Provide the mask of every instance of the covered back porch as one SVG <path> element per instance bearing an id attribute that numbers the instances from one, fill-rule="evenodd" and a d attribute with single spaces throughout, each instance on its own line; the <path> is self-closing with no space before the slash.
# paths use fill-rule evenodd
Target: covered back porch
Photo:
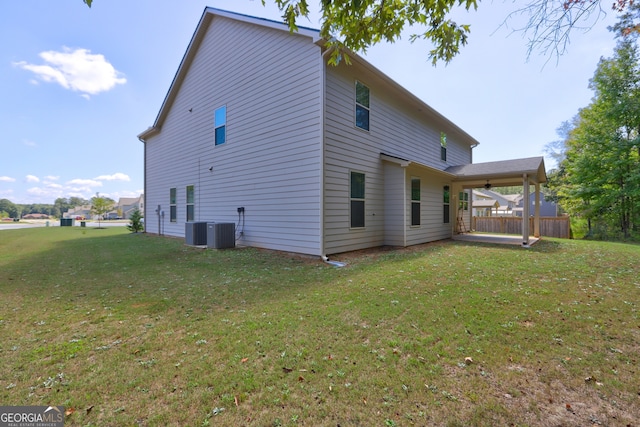
<path id="1" fill-rule="evenodd" d="M 471 241 L 483 241 L 491 237 L 493 243 L 519 244 L 526 247 L 538 241 L 540 237 L 540 185 L 547 181 L 543 157 L 528 158 L 453 166 L 444 171 L 455 176 L 452 182 L 454 197 L 462 191 L 477 188 L 484 188 L 489 189 L 494 187 L 513 186 L 523 186 L 524 199 L 523 218 L 528 218 L 533 214 L 533 234 L 528 221 L 522 221 L 522 236 L 474 235 L 464 234 L 467 230 L 460 227 L 457 223 L 454 232 L 454 239 L 464 236 L 464 240 Z M 471 224 L 471 208 L 466 210 L 458 211 L 457 217 L 464 216 L 462 223 Z M 535 199 L 533 213 L 530 207 L 531 186 L 535 187 L 534 195 Z M 454 201 L 459 210 L 462 204 L 459 200 Z"/>

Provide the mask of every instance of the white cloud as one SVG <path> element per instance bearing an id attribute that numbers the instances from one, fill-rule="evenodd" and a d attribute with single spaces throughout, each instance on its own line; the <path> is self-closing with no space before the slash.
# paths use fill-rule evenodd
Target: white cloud
<path id="1" fill-rule="evenodd" d="M 27 193 L 34 196 L 44 196 L 48 197 L 57 198 L 61 192 L 57 191 L 52 191 L 51 189 L 45 188 L 36 187 L 32 187 L 32 188 L 27 189 Z M 47 203 L 53 203 L 53 201 L 49 202 Z"/>
<path id="2" fill-rule="evenodd" d="M 100 54 L 91 54 L 90 50 L 80 48 L 73 50 L 64 46 L 62 52 L 50 51 L 41 52 L 40 57 L 45 61 L 45 65 L 28 64 L 24 60 L 13 64 L 19 67 L 34 72 L 41 81 L 57 83 L 66 89 L 79 92 L 86 98 L 91 95 L 110 90 L 118 84 L 126 84 L 126 78 L 118 71 Z"/>
<path id="3" fill-rule="evenodd" d="M 7 176 L 0 176 L 0 182 L 15 182 L 16 180 L 17 179 Z"/>
<path id="4" fill-rule="evenodd" d="M 35 183 L 40 182 L 40 180 L 37 176 L 31 175 L 27 175 L 25 178 L 27 183 Z"/>
<path id="5" fill-rule="evenodd" d="M 102 175 L 95 178 L 94 177 L 95 180 L 116 181 L 130 181 L 130 177 L 128 175 L 121 173 L 116 173 L 112 175 Z"/>
<path id="6" fill-rule="evenodd" d="M 38 145 L 34 142 L 29 140 L 23 140 L 23 145 L 27 146 L 28 147 L 35 147 Z"/>
<path id="7" fill-rule="evenodd" d="M 96 180 L 86 179 L 74 179 L 67 182 L 68 185 L 72 185 L 90 187 L 98 187 L 102 186 L 102 182 Z"/>
<path id="8" fill-rule="evenodd" d="M 57 176 L 48 175 L 44 177 L 45 180 L 50 181 L 57 181 L 61 177 Z"/>

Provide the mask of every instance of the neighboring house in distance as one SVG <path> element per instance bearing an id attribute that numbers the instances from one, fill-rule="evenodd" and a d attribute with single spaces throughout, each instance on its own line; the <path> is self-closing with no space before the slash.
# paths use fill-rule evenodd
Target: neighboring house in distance
<path id="1" fill-rule="evenodd" d="M 79 206 L 69 209 L 67 212 L 63 213 L 63 218 L 69 218 L 74 219 L 79 217 L 87 219 L 91 217 L 91 205 L 83 205 Z"/>
<path id="2" fill-rule="evenodd" d="M 492 190 L 482 188 L 484 189 L 475 190 L 477 193 L 482 194 L 487 197 L 497 201 L 499 206 L 496 212 L 494 212 L 495 215 L 506 216 L 515 216 L 514 207 L 515 209 L 518 205 L 519 200 L 524 196 L 517 194 L 511 194 L 507 195 L 501 194 Z"/>
<path id="3" fill-rule="evenodd" d="M 138 136 L 144 144 L 145 199 L 152 209 L 146 219 L 146 232 L 182 237 L 188 222 L 238 222 L 238 244 L 321 256 L 384 245 L 407 246 L 451 237 L 456 231 L 457 213 L 464 215 L 466 224 L 471 224 L 470 191 L 490 181 L 495 185 L 536 185 L 547 181 L 542 157 L 472 164 L 472 151 L 478 141 L 353 52 L 349 54 L 352 64 L 326 65 L 327 52 L 317 30 L 302 27 L 294 34 L 282 23 L 206 7 L 153 125 Z"/>
<path id="4" fill-rule="evenodd" d="M 45 214 L 35 213 L 31 213 L 23 216 L 22 219 L 48 219 L 50 218 L 49 215 Z"/>
<path id="5" fill-rule="evenodd" d="M 498 214 L 499 205 L 498 201 L 486 194 L 477 190 L 472 190 L 472 209 L 473 207 L 472 216 L 497 216 Z"/>
<path id="6" fill-rule="evenodd" d="M 545 200 L 545 195 L 541 192 L 539 193 L 540 207 L 540 216 L 545 217 L 558 217 L 558 208 L 557 203 Z M 518 201 L 517 206 L 515 209 L 517 216 L 522 216 L 522 213 L 524 205 L 524 199 L 522 198 Z M 531 198 L 530 201 L 531 206 L 533 206 L 534 198 Z"/>
<path id="7" fill-rule="evenodd" d="M 144 216 L 144 196 L 143 194 L 138 197 L 132 198 L 120 198 L 116 206 L 116 211 L 118 212 L 118 216 L 124 219 L 130 219 L 132 213 L 137 209 L 141 212 L 142 216 Z"/>

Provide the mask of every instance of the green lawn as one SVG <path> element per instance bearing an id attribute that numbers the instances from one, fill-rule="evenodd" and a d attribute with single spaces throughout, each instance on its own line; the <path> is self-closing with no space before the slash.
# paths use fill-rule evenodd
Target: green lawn
<path id="1" fill-rule="evenodd" d="M 640 415 L 640 322 L 638 315 L 640 245 L 545 239 L 531 248 L 445 241 L 403 250 L 366 251 L 334 257 L 349 264 L 337 269 L 316 259 L 249 248 L 218 251 L 185 247 L 182 240 L 130 234 L 123 228 L 54 227 L 0 232 L 0 403 L 4 405 L 65 405 L 67 426 L 442 426 L 544 426 L 637 425 Z"/>

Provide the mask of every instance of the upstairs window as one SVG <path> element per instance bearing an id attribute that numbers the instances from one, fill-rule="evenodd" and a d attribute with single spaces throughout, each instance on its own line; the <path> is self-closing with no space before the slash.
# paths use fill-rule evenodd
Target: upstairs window
<path id="1" fill-rule="evenodd" d="M 186 221 L 194 221 L 195 203 L 195 194 L 193 185 L 186 186 Z"/>
<path id="2" fill-rule="evenodd" d="M 412 178 L 411 181 L 411 226 L 418 226 L 421 224 L 420 219 L 420 210 L 421 204 L 420 200 L 421 196 L 421 184 L 419 178 Z"/>
<path id="3" fill-rule="evenodd" d="M 177 222 L 177 197 L 176 188 L 170 188 L 170 203 L 169 201 L 170 209 L 170 222 Z"/>
<path id="4" fill-rule="evenodd" d="M 364 130 L 369 131 L 370 102 L 370 95 L 369 88 L 363 84 L 356 80 L 356 89 L 355 112 L 355 121 L 356 127 Z"/>
<path id="5" fill-rule="evenodd" d="M 350 181 L 350 228 L 361 228 L 365 227 L 365 174 L 357 172 L 351 172 Z"/>
<path id="6" fill-rule="evenodd" d="M 440 138 L 441 156 L 441 160 L 446 162 L 447 158 L 447 137 L 445 133 L 441 132 Z"/>
<path id="7" fill-rule="evenodd" d="M 214 122 L 215 144 L 216 146 L 226 143 L 226 106 L 223 107 L 216 109 L 214 113 Z"/>
<path id="8" fill-rule="evenodd" d="M 444 186 L 443 189 L 443 223 L 450 223 L 450 190 L 449 186 Z"/>

